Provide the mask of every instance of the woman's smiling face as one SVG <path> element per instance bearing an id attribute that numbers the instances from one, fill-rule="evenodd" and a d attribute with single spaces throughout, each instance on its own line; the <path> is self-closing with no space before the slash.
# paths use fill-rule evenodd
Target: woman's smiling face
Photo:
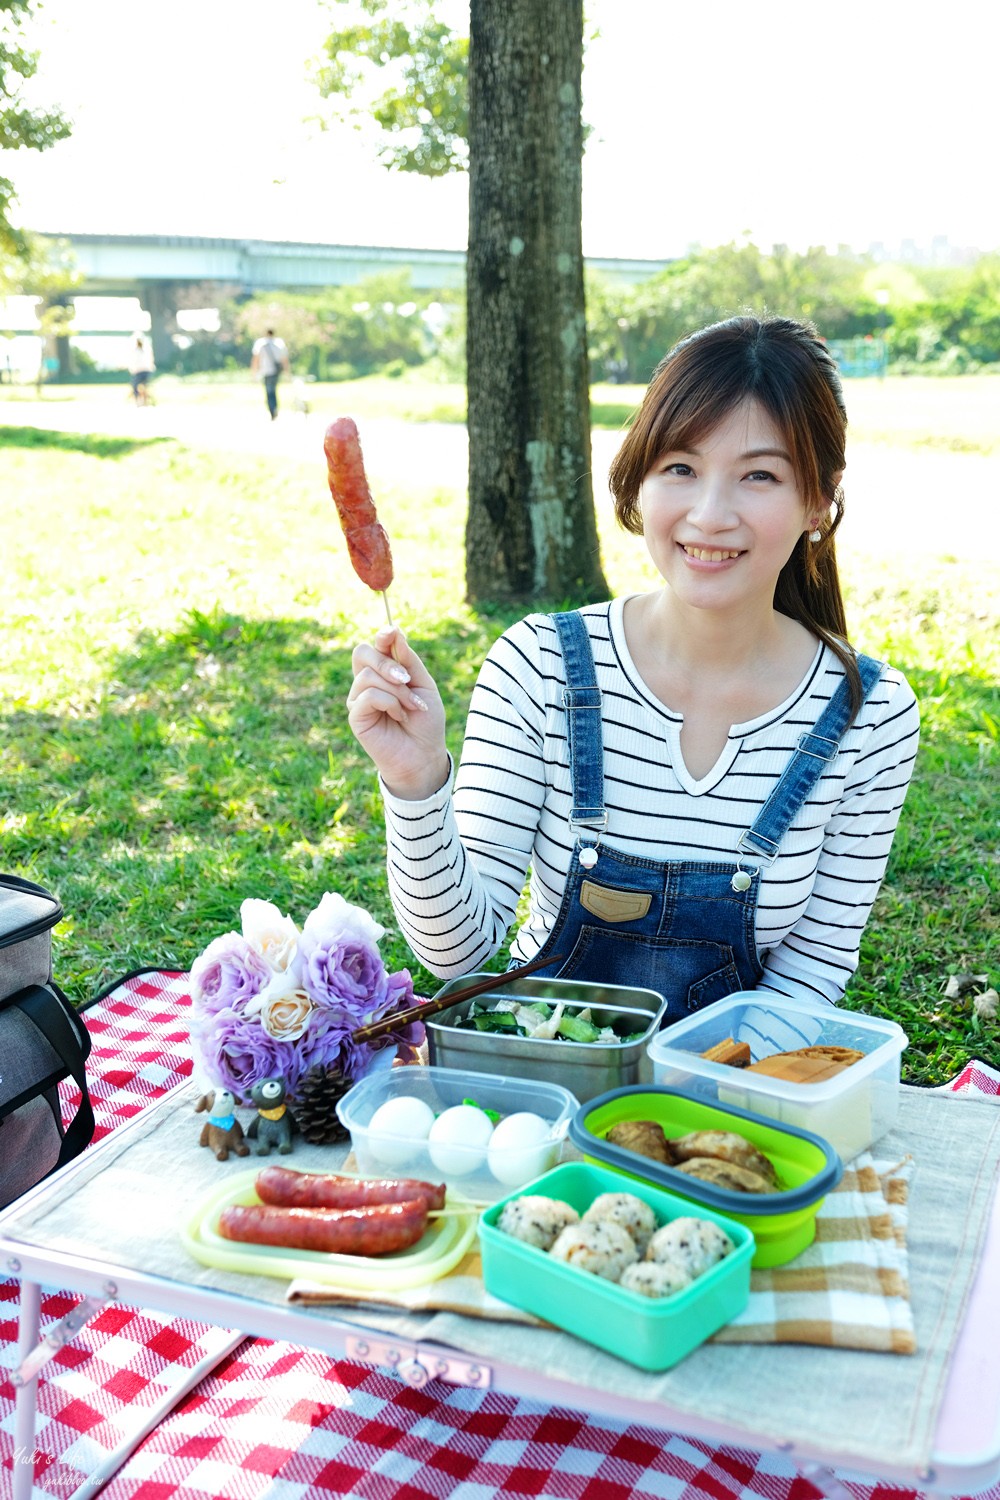
<path id="1" fill-rule="evenodd" d="M 777 578 L 803 532 L 817 524 L 807 508 L 784 438 L 763 409 L 752 400 L 734 409 L 730 416 L 688 450 L 663 453 L 644 478 L 639 494 L 644 536 L 653 563 L 680 600 L 695 607 L 728 609 L 758 606 L 771 610 Z"/>

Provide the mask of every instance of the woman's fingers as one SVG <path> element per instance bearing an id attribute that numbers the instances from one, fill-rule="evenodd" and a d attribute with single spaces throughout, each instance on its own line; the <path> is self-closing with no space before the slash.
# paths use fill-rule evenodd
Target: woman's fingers
<path id="1" fill-rule="evenodd" d="M 373 704 L 377 701 L 383 711 L 389 711 L 384 706 L 391 699 L 406 709 L 412 709 L 422 713 L 427 711 L 427 702 L 408 686 L 408 682 L 402 680 L 383 665 L 355 667 L 355 677 L 347 697 L 348 708 L 352 706 L 364 695 L 370 695 Z"/>
<path id="2" fill-rule="evenodd" d="M 443 708 L 437 688 L 416 653 L 411 650 L 398 627 L 384 627 L 372 642 L 357 645 L 352 656 L 354 679 L 347 697 L 348 719 L 352 732 L 376 765 L 389 791 L 408 800 L 419 800 L 437 791 L 448 778 L 448 765 Z"/>
<path id="3" fill-rule="evenodd" d="M 349 722 L 354 732 L 361 737 L 386 716 L 398 724 L 405 725 L 410 712 L 395 694 L 375 688 L 367 688 L 356 694 L 352 691 L 348 698 Z"/>
<path id="4" fill-rule="evenodd" d="M 388 682 L 402 685 L 410 683 L 411 673 L 393 658 L 373 645 L 365 643 L 355 648 L 352 657 L 352 667 L 356 679 L 367 671 L 376 675 Z"/>
<path id="5" fill-rule="evenodd" d="M 389 658 L 397 668 L 408 673 L 414 686 L 422 686 L 433 685 L 433 680 L 417 653 L 411 649 L 404 633 L 398 626 L 385 626 L 376 635 L 373 643 L 376 651 Z"/>
<path id="6" fill-rule="evenodd" d="M 437 695 L 436 686 L 417 654 L 410 649 L 398 627 L 384 627 L 371 643 L 363 643 L 356 647 L 352 655 L 352 664 L 355 680 L 348 698 L 349 706 L 358 692 L 378 683 L 390 685 L 397 691 L 403 704 L 419 712 L 427 710 L 429 697 L 433 700 Z"/>

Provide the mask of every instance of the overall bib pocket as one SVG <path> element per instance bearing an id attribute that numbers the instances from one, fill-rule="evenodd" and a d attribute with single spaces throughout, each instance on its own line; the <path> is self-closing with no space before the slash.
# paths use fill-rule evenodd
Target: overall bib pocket
<path id="1" fill-rule="evenodd" d="M 680 1019 L 695 1009 L 744 987 L 732 948 L 728 944 L 702 940 L 680 940 L 612 930 L 594 925 L 582 924 L 572 951 L 556 975 L 561 979 L 580 978 L 592 979 L 597 974 L 603 983 L 651 989 L 663 995 L 669 1003 L 664 1022 Z"/>

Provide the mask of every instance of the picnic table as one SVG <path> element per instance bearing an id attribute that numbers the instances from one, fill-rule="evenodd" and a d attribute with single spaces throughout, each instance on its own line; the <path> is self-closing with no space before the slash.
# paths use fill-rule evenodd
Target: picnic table
<path id="1" fill-rule="evenodd" d="M 644 1375 L 602 1355 L 617 1371 L 588 1388 L 591 1350 L 563 1334 L 560 1359 L 542 1370 L 503 1357 L 511 1332 L 450 1333 L 444 1343 L 406 1335 L 406 1319 L 288 1309 L 278 1284 L 240 1294 L 239 1281 L 193 1273 L 165 1296 L 152 1244 L 136 1265 L 112 1266 L 23 1227 L 81 1182 L 78 1206 L 99 1189 L 105 1159 L 126 1174 L 136 1163 L 148 1177 L 157 1119 L 170 1128 L 173 1091 L 190 1076 L 186 976 L 154 972 L 126 980 L 87 1012 L 94 1039 L 93 1092 L 101 1141 L 55 1181 L 42 1186 L 0 1218 L 0 1240 L 11 1279 L 0 1284 L 0 1303 L 23 1306 L 21 1347 L 13 1351 L 13 1322 L 0 1314 L 4 1369 L 41 1357 L 32 1328 L 34 1314 L 63 1327 L 38 1378 L 38 1423 L 28 1431 L 25 1401 L 12 1423 L 15 1387 L 9 1378 L 0 1389 L 0 1461 L 11 1466 L 20 1495 L 85 1497 L 103 1490 L 107 1500 L 226 1500 L 247 1494 L 247 1468 L 265 1491 L 302 1500 L 350 1493 L 385 1500 L 452 1495 L 467 1500 L 530 1494 L 581 1500 L 712 1495 L 717 1500 L 739 1500 L 763 1493 L 778 1500 L 804 1495 L 803 1476 L 825 1492 L 868 1500 L 893 1482 L 904 1494 L 971 1491 L 991 1483 L 1000 1497 L 1000 1372 L 991 1345 L 1000 1299 L 1000 1209 L 988 1206 L 992 1179 L 979 1185 L 986 1198 L 984 1270 L 975 1283 L 976 1312 L 965 1319 L 947 1386 L 913 1409 L 933 1413 L 932 1427 L 898 1452 L 929 1452 L 919 1478 L 888 1451 L 849 1470 L 829 1468 L 837 1447 L 782 1438 L 775 1430 L 685 1410 L 681 1384 L 672 1404 L 642 1397 Z M 873 1377 L 864 1402 L 878 1396 L 877 1374 L 907 1364 L 887 1354 L 771 1349 L 705 1349 L 721 1372 L 757 1355 L 772 1382 L 786 1361 L 816 1358 L 815 1405 L 831 1403 L 839 1369 L 858 1359 Z M 975 1093 L 996 1096 L 998 1078 L 980 1066 L 958 1083 Z M 66 1266 L 74 1293 L 39 1290 L 43 1271 Z M 417 1377 L 412 1385 L 388 1372 L 392 1354 Z M 436 1374 L 435 1357 L 450 1365 L 448 1383 Z M 196 1119 L 185 1112 L 184 1128 L 194 1144 Z M 214 1166 L 191 1153 L 199 1172 Z"/>

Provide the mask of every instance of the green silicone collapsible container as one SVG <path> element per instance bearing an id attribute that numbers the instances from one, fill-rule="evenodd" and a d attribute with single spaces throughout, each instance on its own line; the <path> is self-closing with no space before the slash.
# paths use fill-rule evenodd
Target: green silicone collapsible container
<path id="1" fill-rule="evenodd" d="M 811 1244 L 815 1236 L 816 1215 L 824 1198 L 839 1182 L 844 1168 L 839 1156 L 828 1142 L 808 1131 L 775 1122 L 739 1108 L 722 1106 L 679 1090 L 652 1086 L 612 1090 L 581 1106 L 570 1124 L 570 1139 L 586 1160 L 598 1162 L 614 1171 L 650 1182 L 702 1207 L 713 1209 L 751 1230 L 757 1245 L 752 1264 L 756 1267 L 770 1267 L 788 1262 Z M 782 1191 L 754 1195 L 721 1188 L 607 1141 L 606 1133 L 617 1124 L 648 1119 L 660 1125 L 668 1139 L 703 1130 L 730 1131 L 743 1136 L 773 1163 Z"/>
<path id="2" fill-rule="evenodd" d="M 621 1175 L 596 1164 L 564 1163 L 484 1210 L 479 1227 L 484 1286 L 491 1294 L 646 1370 L 661 1371 L 672 1367 L 745 1308 L 749 1295 L 753 1235 L 746 1227 L 712 1211 L 696 1207 L 647 1182 L 622 1183 Z M 628 1191 L 652 1207 L 660 1226 L 680 1217 L 700 1217 L 717 1223 L 735 1244 L 732 1252 L 677 1294 L 659 1299 L 648 1298 L 565 1262 L 498 1229 L 497 1224 L 506 1202 L 528 1195 L 541 1195 L 566 1202 L 582 1214 L 601 1193 Z"/>

